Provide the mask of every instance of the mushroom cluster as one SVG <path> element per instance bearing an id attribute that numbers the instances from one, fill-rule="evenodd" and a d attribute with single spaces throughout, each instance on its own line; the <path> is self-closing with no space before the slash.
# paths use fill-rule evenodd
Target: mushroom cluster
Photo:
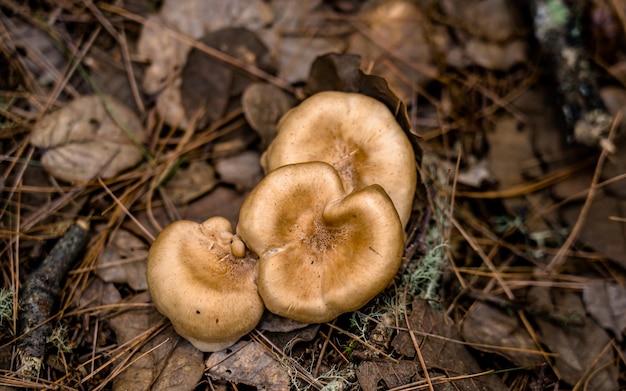
<path id="1" fill-rule="evenodd" d="M 278 315 L 305 323 L 322 323 L 361 307 L 383 290 L 395 276 L 400 265 L 404 247 L 404 228 L 409 218 L 417 180 L 414 153 L 408 138 L 385 105 L 374 99 L 357 93 L 321 92 L 311 97 L 284 115 L 277 127 L 277 136 L 263 156 L 261 162 L 267 174 L 252 191 L 242 205 L 235 235 L 229 222 L 218 216 L 199 224 L 187 221 L 176 221 L 162 231 L 152 246 L 148 258 L 148 283 L 156 308 L 171 320 L 178 333 L 203 351 L 215 351 L 229 346 L 256 326 L 265 308 Z M 203 289 L 204 293 L 191 299 L 184 292 L 193 288 Z M 181 263 L 185 268 L 174 268 L 174 263 Z"/>

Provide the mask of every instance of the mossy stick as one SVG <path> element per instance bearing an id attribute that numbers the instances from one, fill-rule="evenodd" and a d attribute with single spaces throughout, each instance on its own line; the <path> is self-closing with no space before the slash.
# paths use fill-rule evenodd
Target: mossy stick
<path id="1" fill-rule="evenodd" d="M 533 0 L 534 31 L 539 43 L 545 52 L 555 76 L 561 101 L 561 108 L 567 125 L 572 132 L 575 141 L 592 146 L 597 145 L 610 150 L 614 148 L 607 138 L 613 119 L 606 109 L 600 96 L 592 61 L 585 47 L 583 40 L 582 5 L 577 2 L 570 2 L 563 0 Z"/>
<path id="2" fill-rule="evenodd" d="M 89 226 L 87 220 L 78 220 L 56 244 L 38 268 L 28 276 L 22 289 L 18 319 L 19 334 L 21 338 L 18 346 L 19 366 L 18 372 L 24 375 L 38 377 L 45 353 L 46 341 L 54 328 L 52 323 L 48 321 L 56 306 L 64 280 L 76 257 L 86 244 L 88 238 Z"/>

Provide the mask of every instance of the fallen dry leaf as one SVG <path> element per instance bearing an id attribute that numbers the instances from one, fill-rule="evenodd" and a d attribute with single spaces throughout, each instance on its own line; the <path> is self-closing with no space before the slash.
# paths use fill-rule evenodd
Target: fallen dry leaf
<path id="1" fill-rule="evenodd" d="M 432 64 L 431 44 L 428 35 L 425 15 L 415 2 L 406 0 L 394 0 L 390 1 L 370 0 L 365 3 L 357 16 L 359 31 L 350 37 L 348 53 L 361 55 L 361 64 L 369 73 L 378 75 L 385 78 L 391 90 L 395 93 L 407 104 L 411 103 L 415 94 L 414 84 L 422 86 L 438 74 Z M 432 70 L 428 75 L 420 70 L 420 66 Z"/>
<path id="2" fill-rule="evenodd" d="M 133 290 L 138 291 L 146 290 L 148 288 L 146 278 L 146 263 L 148 251 L 146 243 L 124 229 L 120 229 L 115 233 L 110 242 L 104 249 L 98 263 L 96 275 L 106 282 L 125 283 L 129 285 Z"/>
<path id="3" fill-rule="evenodd" d="M 212 31 L 229 27 L 242 27 L 257 29 L 270 23 L 273 18 L 271 7 L 261 0 L 235 0 L 226 2 L 219 0 L 192 0 L 174 1 L 164 1 L 159 13 L 148 17 L 149 22 L 144 25 L 138 44 L 138 53 L 151 63 L 145 73 L 142 85 L 147 94 L 157 94 L 157 108 L 166 124 L 183 128 L 188 126 L 188 119 L 182 105 L 181 88 L 181 73 L 186 62 L 190 49 L 189 45 L 175 38 L 171 31 L 182 33 L 193 39 L 197 39 Z"/>
<path id="4" fill-rule="evenodd" d="M 586 285 L 583 291 L 583 298 L 587 312 L 596 320 L 600 326 L 612 331 L 618 341 L 622 342 L 623 336 L 623 332 L 626 328 L 626 289 L 622 286 L 618 284 L 605 281 L 595 281 Z"/>
<path id="5" fill-rule="evenodd" d="M 255 386 L 259 389 L 271 391 L 278 391 L 289 390 L 291 381 L 288 369 L 279 362 L 269 351 L 256 341 L 239 341 L 238 343 L 224 350 L 211 354 L 206 361 L 207 373 L 214 378 L 219 378 L 234 382 Z"/>
<path id="6" fill-rule="evenodd" d="M 163 188 L 164 193 L 176 204 L 181 205 L 185 204 L 205 194 L 214 188 L 219 182 L 216 177 L 215 168 L 205 161 L 192 161 L 187 167 L 179 168 L 166 183 Z"/>
<path id="7" fill-rule="evenodd" d="M 506 70 L 516 64 L 525 62 L 528 56 L 528 44 L 526 39 L 520 36 L 520 32 L 524 31 L 523 19 L 518 16 L 520 12 L 515 8 L 520 5 L 504 0 L 496 0 L 474 1 L 465 2 L 452 0 L 441 1 L 442 10 L 453 27 L 456 37 L 462 41 L 465 56 L 472 62 L 485 68 L 497 70 Z"/>
<path id="8" fill-rule="evenodd" d="M 516 365 L 526 367 L 533 367 L 541 365 L 545 362 L 542 355 L 529 353 L 518 350 L 506 349 L 510 348 L 521 349 L 528 351 L 537 351 L 534 341 L 516 316 L 512 316 L 486 303 L 479 302 L 471 307 L 461 326 L 461 336 L 469 343 L 476 344 L 475 349 L 500 354 Z M 490 345 L 495 347 L 491 348 L 480 345 Z"/>
<path id="9" fill-rule="evenodd" d="M 233 184 L 239 191 L 248 191 L 255 187 L 264 175 L 260 162 L 260 152 L 252 150 L 249 150 L 230 156 L 215 159 L 214 164 L 221 181 L 226 183 Z"/>
<path id="10" fill-rule="evenodd" d="M 305 328 L 309 326 L 308 324 L 298 322 L 294 320 L 278 316 L 266 310 L 260 322 L 257 326 L 257 329 L 272 332 L 280 332 L 284 333 Z"/>
<path id="11" fill-rule="evenodd" d="M 181 90 L 183 107 L 188 118 L 197 118 L 197 126 L 201 128 L 223 117 L 231 97 L 240 95 L 249 84 L 253 82 L 254 78 L 237 67 L 218 60 L 199 50 L 194 48 L 189 54 L 181 75 L 182 79 Z M 240 60 L 248 65 L 256 67 L 271 73 L 275 67 L 268 49 L 255 33 L 244 28 L 225 28 L 210 33 L 203 37 L 200 42 Z"/>
<path id="12" fill-rule="evenodd" d="M 606 332 L 591 319 L 585 316 L 585 311 L 582 300 L 579 294 L 568 291 L 539 287 L 532 287 L 529 291 L 529 297 L 546 305 L 546 309 L 553 312 L 560 309 L 566 309 L 572 313 L 578 313 L 585 325 L 577 327 L 573 325 L 567 326 L 562 326 L 541 318 L 535 319 L 538 327 L 541 340 L 552 352 L 557 354 L 554 364 L 561 378 L 570 385 L 585 384 L 588 389 L 602 391 L 614 390 L 618 389 L 618 371 L 617 364 L 614 360 L 614 352 L 610 346 L 610 339 Z"/>
<path id="13" fill-rule="evenodd" d="M 272 22 L 274 17 L 271 7 L 267 2 L 260 0 L 232 0 L 228 1 L 218 0 L 165 0 L 160 12 L 166 22 L 181 32 L 195 38 L 199 38 L 208 32 L 230 27 L 245 27 L 251 29 L 258 29 Z"/>
<path id="14" fill-rule="evenodd" d="M 626 242 L 624 234 L 626 226 L 626 222 L 613 220 L 610 218 L 611 216 L 624 217 L 623 211 L 626 210 L 626 200 L 608 196 L 602 190 L 598 190 L 590 207 L 578 236 L 579 241 L 599 251 L 606 257 L 624 267 L 626 267 Z M 577 222 L 583 205 L 580 203 L 566 205 L 560 209 L 561 218 L 571 227 Z"/>
<path id="15" fill-rule="evenodd" d="M 45 169 L 55 177 L 68 181 L 88 181 L 98 177 L 111 178 L 140 162 L 142 158 L 141 144 L 146 137 L 141 123 L 134 112 L 110 96 L 91 95 L 82 97 L 70 102 L 59 110 L 45 116 L 35 124 L 31 136 L 31 144 L 44 149 L 41 161 Z"/>
<path id="16" fill-rule="evenodd" d="M 265 83 L 253 83 L 247 87 L 242 96 L 241 102 L 245 117 L 249 124 L 257 133 L 261 139 L 261 149 L 267 148 L 276 135 L 276 125 L 281 117 L 296 104 L 295 98 L 279 88 L 271 84 Z"/>
<path id="17" fill-rule="evenodd" d="M 427 367 L 432 370 L 444 373 L 449 377 L 472 374 L 481 372 L 480 368 L 474 359 L 462 344 L 452 342 L 459 341 L 460 337 L 452 320 L 430 306 L 427 300 L 415 299 L 412 305 L 412 309 L 409 319 L 409 326 L 414 332 L 420 347 L 421 352 Z M 491 375 L 476 378 L 457 380 L 454 383 L 456 387 L 467 390 L 506 390 L 505 386 L 498 377 Z M 408 332 L 400 331 L 391 344 L 397 352 L 407 357 L 415 357 L 416 353 L 412 340 Z M 436 335 L 443 338 L 432 337 L 428 335 Z"/>
<path id="18" fill-rule="evenodd" d="M 63 53 L 59 49 L 52 38 L 45 32 L 28 24 L 17 18 L 4 18 L 2 21 L 12 39 L 15 46 L 16 52 L 28 68 L 37 78 L 37 82 L 41 85 L 46 86 L 51 84 L 61 76 L 61 70 L 66 65 L 67 60 Z M 2 38 L 8 42 L 7 36 Z"/>
<path id="19" fill-rule="evenodd" d="M 472 38 L 467 43 L 465 47 L 465 53 L 467 57 L 476 64 L 487 69 L 505 71 L 517 64 L 525 62 L 527 59 L 528 44 L 522 40 L 514 40 L 507 44 L 501 44 L 485 41 L 480 39 Z"/>
<path id="20" fill-rule="evenodd" d="M 185 62 L 190 48 L 187 44 L 178 41 L 169 30 L 173 28 L 159 15 L 150 15 L 147 19 L 148 22 L 143 27 L 137 46 L 137 50 L 140 55 L 151 63 L 145 72 L 142 84 L 144 91 L 149 94 L 154 94 L 159 92 L 168 86 L 170 86 L 180 73 Z"/>
<path id="21" fill-rule="evenodd" d="M 245 198 L 246 194 L 225 186 L 216 186 L 212 191 L 188 204 L 176 207 L 180 218 L 194 221 L 199 223 L 213 216 L 222 216 L 226 218 L 235 226 L 238 220 L 239 210 Z M 152 220 L 146 211 L 141 211 L 137 213 L 137 219 L 154 237 L 160 232 L 160 230 L 174 220 L 164 207 L 162 206 L 153 208 L 154 217 L 160 229 L 154 226 Z M 123 226 L 137 235 L 143 234 L 134 223 L 129 223 Z"/>
<path id="22" fill-rule="evenodd" d="M 194 390 L 203 375 L 204 365 L 202 352 L 196 349 L 188 342 L 176 334 L 170 324 L 165 330 L 148 340 L 138 351 L 128 358 L 128 362 L 122 360 L 118 361 L 120 366 L 130 363 L 122 372 L 114 377 L 112 390 L 117 391 L 177 390 Z M 109 317 L 109 322 L 116 335 L 118 346 L 128 342 L 156 326 L 163 318 L 153 307 L 133 308 L 133 310 Z M 146 292 L 133 297 L 128 303 L 147 303 L 150 295 Z"/>
<path id="23" fill-rule="evenodd" d="M 530 168 L 540 168 L 540 163 L 535 157 L 532 142 L 532 131 L 527 127 L 518 127 L 519 123 L 511 116 L 503 116 L 496 121 L 494 129 L 486 132 L 489 149 L 487 157 L 489 164 L 489 168 L 497 180 L 499 189 L 503 190 L 522 185 L 526 182 L 527 174 Z M 509 212 L 513 215 L 519 215 L 528 204 L 524 197 L 505 198 L 503 201 Z"/>
<path id="24" fill-rule="evenodd" d="M 77 307 L 82 308 L 90 306 L 96 307 L 102 305 L 108 305 L 116 303 L 120 301 L 122 297 L 115 285 L 111 283 L 107 283 L 98 278 L 94 278 L 84 291 L 76 291 L 74 298 L 74 301 Z"/>
<path id="25" fill-rule="evenodd" d="M 385 383 L 382 386 L 388 389 L 410 384 L 424 378 L 418 374 L 420 370 L 419 363 L 412 361 L 407 361 L 403 360 L 396 362 L 379 362 L 365 361 L 358 365 L 356 373 L 359 384 L 363 391 L 375 391 L 380 389 L 381 381 Z"/>
<path id="26" fill-rule="evenodd" d="M 289 0 L 275 0 L 271 2 L 275 18 L 270 28 L 258 31 L 261 37 L 278 61 L 279 77 L 290 83 L 297 83 L 305 80 L 312 62 L 316 57 L 328 53 L 339 53 L 344 52 L 347 45 L 341 36 L 351 29 L 347 24 L 336 18 L 327 17 L 334 14 L 331 7 L 324 0 L 307 0 L 303 2 L 296 2 Z"/>

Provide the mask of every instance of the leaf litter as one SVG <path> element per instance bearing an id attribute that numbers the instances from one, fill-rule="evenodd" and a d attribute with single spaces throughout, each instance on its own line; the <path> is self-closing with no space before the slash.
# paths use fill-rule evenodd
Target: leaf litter
<path id="1" fill-rule="evenodd" d="M 1 68 L 9 76 L 0 83 L 2 272 L 7 294 L 0 295 L 1 321 L 0 387 L 60 387 L 70 389 L 338 389 L 525 389 L 584 388 L 610 391 L 623 386 L 624 278 L 623 129 L 613 135 L 616 154 L 577 144 L 562 126 L 562 116 L 532 36 L 531 10 L 505 0 L 421 2 L 404 0 L 332 1 L 164 1 L 159 7 L 140 1 L 113 4 L 35 2 L 24 6 L 10 0 L 0 2 Z M 235 225 L 242 201 L 263 175 L 257 158 L 272 140 L 279 117 L 308 94 L 328 89 L 359 91 L 380 99 L 395 113 L 417 149 L 426 151 L 419 167 L 425 186 L 418 191 L 408 232 L 404 263 L 394 285 L 364 308 L 327 324 L 304 327 L 267 319 L 231 350 L 204 355 L 178 336 L 150 302 L 144 275 L 146 251 L 155 235 L 170 222 L 183 218 L 199 221 L 221 214 Z M 20 338 L 16 315 L 24 282 L 76 218 L 93 220 L 92 241 L 60 284 L 63 290 L 46 323 L 59 332 L 48 344 L 40 378 L 18 376 L 13 350 Z M 605 36 L 595 55 L 603 67 L 601 97 L 615 119 L 624 111 L 626 91 L 616 80 L 623 80 L 624 2 L 598 0 L 585 16 L 612 22 L 588 25 L 590 37 Z"/>

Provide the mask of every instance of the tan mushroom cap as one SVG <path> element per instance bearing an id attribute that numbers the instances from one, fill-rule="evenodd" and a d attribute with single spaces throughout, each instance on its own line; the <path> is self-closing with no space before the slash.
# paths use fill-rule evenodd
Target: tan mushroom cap
<path id="1" fill-rule="evenodd" d="M 396 210 L 383 188 L 378 185 L 372 185 L 347 195 L 337 171 L 330 165 L 320 161 L 283 166 L 269 173 L 255 188 L 244 202 L 240 211 L 240 219 L 237 230 L 250 249 L 259 255 L 258 290 L 268 310 L 281 316 L 305 323 L 320 323 L 329 321 L 341 314 L 360 308 L 386 287 L 395 275 L 400 265 L 404 244 L 404 232 Z"/>
<path id="2" fill-rule="evenodd" d="M 358 189 L 374 184 L 380 184 L 392 199 L 404 227 L 409 220 L 417 181 L 415 156 L 410 141 L 388 108 L 380 101 L 362 94 L 330 91 L 314 94 L 282 117 L 277 126 L 278 135 L 262 157 L 262 164 L 266 172 L 288 164 L 311 161 L 324 161 L 334 166 L 341 176 L 346 192 L 350 193 L 354 189 Z"/>
<path id="3" fill-rule="evenodd" d="M 147 278 L 152 299 L 158 311 L 170 320 L 178 334 L 188 340 L 198 349 L 204 351 L 218 351 L 233 344 L 250 331 L 258 324 L 264 311 L 264 305 L 257 292 L 256 283 L 256 258 L 246 250 L 238 236 L 234 235 L 230 222 L 222 217 L 213 217 L 200 224 L 191 221 L 181 220 L 168 225 L 159 235 L 151 247 L 148 255 Z"/>

